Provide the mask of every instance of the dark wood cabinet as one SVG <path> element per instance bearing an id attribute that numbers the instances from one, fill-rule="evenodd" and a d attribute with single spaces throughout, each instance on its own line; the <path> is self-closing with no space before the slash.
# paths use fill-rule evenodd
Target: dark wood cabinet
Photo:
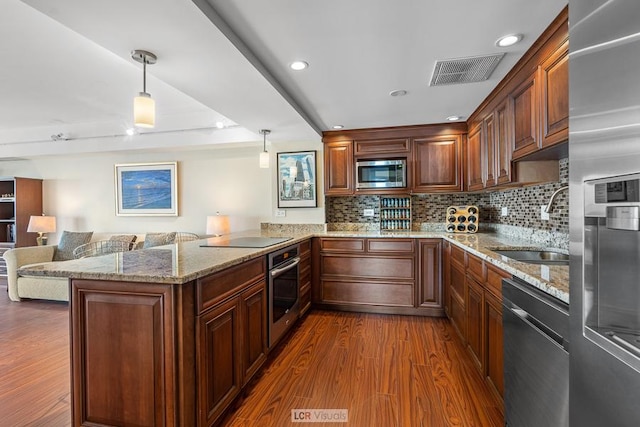
<path id="1" fill-rule="evenodd" d="M 511 183 L 513 179 L 511 163 L 512 155 L 512 149 L 511 144 L 512 136 L 510 135 L 508 102 L 505 98 L 496 108 L 493 114 L 493 122 L 495 145 L 496 169 L 496 181 L 497 185 L 506 184 Z"/>
<path id="2" fill-rule="evenodd" d="M 518 85 L 508 96 L 510 105 L 511 121 L 513 128 L 513 151 L 512 158 L 517 159 L 538 150 L 539 146 L 538 123 L 538 73 L 536 71 Z"/>
<path id="3" fill-rule="evenodd" d="M 483 310 L 484 306 L 483 287 L 467 275 L 466 282 L 466 337 L 467 346 L 475 363 L 480 370 L 484 368 L 483 364 L 484 360 L 484 321 Z"/>
<path id="4" fill-rule="evenodd" d="M 240 297 L 234 297 L 214 307 L 201 316 L 198 321 L 197 359 L 198 403 L 199 425 L 204 426 L 212 425 L 239 394 L 242 386 L 242 372 L 241 343 Z"/>
<path id="5" fill-rule="evenodd" d="M 420 239 L 418 242 L 419 256 L 417 288 L 418 292 L 416 302 L 417 307 L 427 310 L 430 310 L 432 315 L 441 316 L 444 314 L 442 282 L 442 270 L 441 266 L 442 252 L 442 239 Z"/>
<path id="6" fill-rule="evenodd" d="M 444 315 L 442 291 L 441 255 L 442 247 L 441 239 L 385 238 L 329 238 L 314 238 L 314 261 L 318 265 L 314 268 L 316 280 L 314 284 L 313 297 L 314 305 L 323 308 L 364 312 L 437 316 Z"/>
<path id="7" fill-rule="evenodd" d="M 443 302 L 443 306 L 445 313 L 448 317 L 451 317 L 450 286 L 451 278 L 451 267 L 450 256 L 451 246 L 449 242 L 443 239 L 442 248 L 442 264 Z"/>
<path id="8" fill-rule="evenodd" d="M 483 129 L 482 148 L 483 164 L 485 171 L 483 175 L 484 181 L 484 187 L 494 187 L 497 183 L 496 169 L 497 165 L 497 156 L 498 152 L 496 144 L 496 133 L 494 113 L 490 113 L 483 121 Z"/>
<path id="9" fill-rule="evenodd" d="M 453 244 L 449 244 L 448 266 L 449 271 L 444 290 L 446 312 L 462 341 L 466 346 L 473 361 L 497 395 L 502 396 L 504 391 L 503 366 L 502 307 L 501 281 L 504 277 L 511 277 L 508 273 Z"/>
<path id="10" fill-rule="evenodd" d="M 373 159 L 379 157 L 389 158 L 390 157 L 407 157 L 411 150 L 411 143 L 409 138 L 391 138 L 387 139 L 365 140 L 354 140 L 354 156 L 369 159 Z"/>
<path id="11" fill-rule="evenodd" d="M 240 297 L 242 322 L 241 321 L 243 342 L 242 351 L 242 363 L 243 385 L 246 385 L 266 360 L 267 348 L 267 298 L 266 283 L 264 280 L 257 283 L 242 293 Z"/>
<path id="12" fill-rule="evenodd" d="M 301 260 L 299 266 L 299 275 L 300 279 L 299 284 L 300 308 L 300 317 L 304 316 L 311 307 L 312 272 L 311 239 L 300 243 L 300 256 Z"/>
<path id="13" fill-rule="evenodd" d="M 462 135 L 447 135 L 413 139 L 412 191 L 417 193 L 444 192 L 451 192 L 462 191 Z"/>
<path id="14" fill-rule="evenodd" d="M 483 166 L 483 161 L 484 159 L 482 146 L 484 145 L 483 140 L 482 123 L 480 123 L 471 129 L 468 135 L 467 142 L 466 158 L 467 160 L 467 190 L 472 191 L 479 190 L 484 188 Z"/>
<path id="15" fill-rule="evenodd" d="M 325 143 L 324 148 L 324 165 L 325 187 L 325 195 L 350 195 L 354 193 L 355 185 L 353 143 L 350 139 L 349 141 L 338 141 Z"/>
<path id="16" fill-rule="evenodd" d="M 568 140 L 569 105 L 568 92 L 569 83 L 568 64 L 568 40 L 566 40 L 553 54 L 542 63 L 540 67 L 541 73 L 541 147 L 544 148 Z"/>

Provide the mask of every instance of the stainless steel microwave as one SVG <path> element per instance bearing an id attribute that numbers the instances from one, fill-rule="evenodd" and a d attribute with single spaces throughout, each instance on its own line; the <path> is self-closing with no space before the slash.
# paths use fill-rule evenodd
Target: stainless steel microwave
<path id="1" fill-rule="evenodd" d="M 356 189 L 363 189 L 401 188 L 406 187 L 406 159 L 395 159 L 391 160 L 369 160 L 356 162 Z"/>

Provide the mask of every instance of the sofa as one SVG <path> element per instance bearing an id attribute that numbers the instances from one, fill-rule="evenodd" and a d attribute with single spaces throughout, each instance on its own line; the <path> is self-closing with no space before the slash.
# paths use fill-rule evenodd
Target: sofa
<path id="1" fill-rule="evenodd" d="M 42 299 L 58 301 L 69 301 L 69 284 L 67 278 L 54 277 L 32 276 L 18 273 L 18 269 L 27 265 L 56 262 L 64 262 L 69 259 L 73 259 L 73 250 L 79 246 L 79 240 L 74 241 L 72 245 L 64 245 L 65 233 L 74 234 L 66 232 L 62 235 L 60 245 L 20 247 L 8 250 L 3 255 L 6 262 L 7 276 L 7 286 L 9 298 L 14 301 L 19 301 L 24 298 L 33 299 Z M 197 235 L 190 233 L 177 233 L 152 233 L 136 235 L 132 242 L 136 244 L 131 249 L 141 249 L 158 245 L 196 239 Z M 134 236 L 129 234 L 115 233 L 91 233 L 91 235 L 83 244 L 113 239 L 120 239 L 124 236 Z M 62 251 L 66 255 L 61 257 Z"/>

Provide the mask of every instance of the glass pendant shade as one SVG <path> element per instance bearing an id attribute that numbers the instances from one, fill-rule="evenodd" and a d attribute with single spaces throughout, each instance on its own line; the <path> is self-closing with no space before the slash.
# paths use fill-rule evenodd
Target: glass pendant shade
<path id="1" fill-rule="evenodd" d="M 264 151 L 260 153 L 259 160 L 260 168 L 269 168 L 270 162 L 269 153 L 266 151 Z"/>
<path id="2" fill-rule="evenodd" d="M 136 127 L 153 128 L 155 124 L 155 102 L 147 92 L 140 92 L 138 96 L 134 98 L 134 123 Z"/>

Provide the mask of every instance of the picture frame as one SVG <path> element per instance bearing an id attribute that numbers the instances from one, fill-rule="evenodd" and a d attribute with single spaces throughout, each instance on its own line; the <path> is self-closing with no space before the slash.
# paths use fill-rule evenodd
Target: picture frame
<path id="1" fill-rule="evenodd" d="M 115 192 L 116 216 L 178 216 L 178 189 L 177 162 L 160 162 L 156 163 L 115 164 Z"/>
<path id="2" fill-rule="evenodd" d="M 283 208 L 306 208 L 317 207 L 316 150 L 310 151 L 287 152 L 277 153 L 277 167 L 278 207 Z"/>

